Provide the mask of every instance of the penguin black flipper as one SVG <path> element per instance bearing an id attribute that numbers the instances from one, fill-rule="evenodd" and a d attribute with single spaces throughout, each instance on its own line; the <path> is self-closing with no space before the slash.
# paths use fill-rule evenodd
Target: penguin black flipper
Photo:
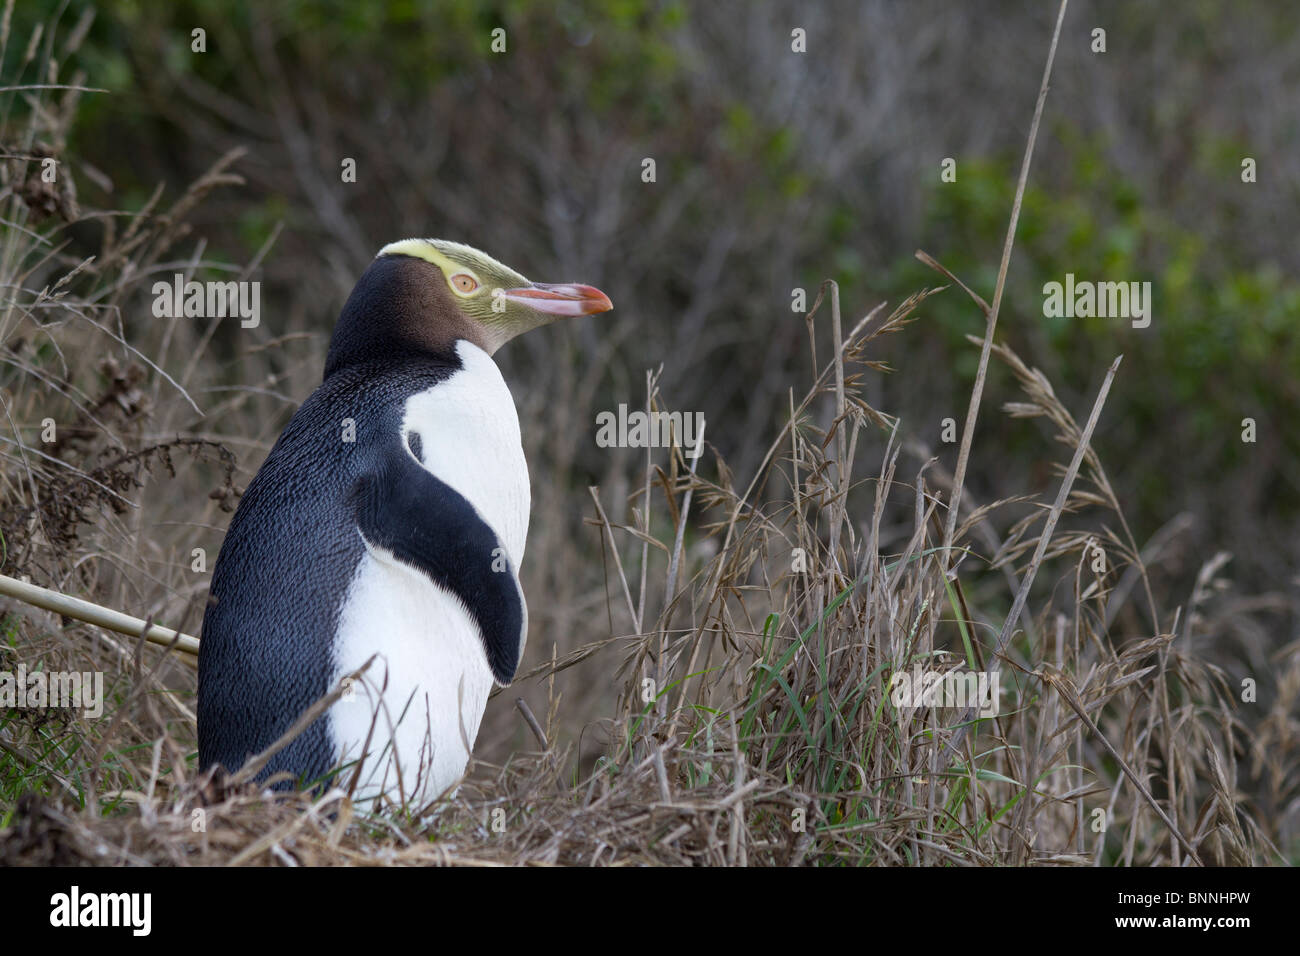
<path id="1" fill-rule="evenodd" d="M 420 571 L 434 583 L 456 595 L 476 620 L 491 672 L 498 685 L 509 685 L 518 667 L 525 635 L 526 611 L 518 576 L 499 538 L 465 497 L 424 468 L 402 442 L 388 442 L 355 485 L 354 497 L 358 527 L 367 545 L 389 551 L 396 559 Z"/>

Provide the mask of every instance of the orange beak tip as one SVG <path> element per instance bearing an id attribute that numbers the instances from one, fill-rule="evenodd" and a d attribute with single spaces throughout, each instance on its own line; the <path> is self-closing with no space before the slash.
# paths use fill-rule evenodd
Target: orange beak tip
<path id="1" fill-rule="evenodd" d="M 506 290 L 505 297 L 539 312 L 564 317 L 603 313 L 612 309 L 614 304 L 605 293 L 591 286 L 576 284 L 553 284 L 535 283 L 530 287 Z"/>

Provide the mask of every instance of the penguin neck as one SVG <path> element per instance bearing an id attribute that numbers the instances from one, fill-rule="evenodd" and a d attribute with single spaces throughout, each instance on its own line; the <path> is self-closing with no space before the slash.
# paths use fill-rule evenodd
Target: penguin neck
<path id="1" fill-rule="evenodd" d="M 414 360 L 459 364 L 455 346 L 463 339 L 490 353 L 482 329 L 456 307 L 439 269 L 431 263 L 408 256 L 393 255 L 377 258 L 360 278 L 341 312 L 332 337 L 323 375 L 326 379 L 340 369 L 358 365 L 384 365 Z"/>

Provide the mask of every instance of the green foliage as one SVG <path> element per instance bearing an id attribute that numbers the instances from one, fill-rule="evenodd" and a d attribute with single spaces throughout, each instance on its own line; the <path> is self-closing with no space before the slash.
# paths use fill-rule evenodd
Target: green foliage
<path id="1" fill-rule="evenodd" d="M 1140 457 L 1144 447 L 1170 433 L 1214 454 L 1205 462 L 1219 477 L 1252 466 L 1248 450 L 1236 437 L 1243 417 L 1267 415 L 1291 457 L 1300 453 L 1296 431 L 1275 427 L 1300 416 L 1300 395 L 1290 384 L 1300 379 L 1300 283 L 1283 275 L 1277 264 L 1237 260 L 1231 247 L 1165 213 L 1159 203 L 1146 201 L 1134 184 L 1112 174 L 1100 156 L 1100 146 L 1079 141 L 1071 168 L 1048 185 L 1033 182 L 1027 187 L 997 337 L 1049 366 L 1053 379 L 1079 398 L 1069 404 L 1084 409 L 1101 370 L 1119 353 L 1126 357 L 1106 416 L 1127 426 L 1108 430 L 1105 440 L 1113 453 Z M 943 264 L 990 300 L 996 281 L 996 266 L 988 251 L 1001 243 L 1015 189 L 1012 162 L 963 161 L 957 183 L 935 186 L 927 210 L 927 250 L 940 250 Z M 1043 284 L 1064 279 L 1066 273 L 1096 281 L 1151 281 L 1154 304 L 1150 328 L 1136 329 L 1122 319 L 1049 317 L 1042 315 Z M 982 327 L 972 303 L 957 289 L 926 306 L 956 370 L 967 381 L 973 379 L 975 359 L 963 338 Z M 1155 524 L 1167 519 L 1176 476 L 1155 471 L 1144 477 L 1138 511 Z M 936 277 L 912 257 L 900 258 L 889 272 L 888 286 L 894 299 Z"/>

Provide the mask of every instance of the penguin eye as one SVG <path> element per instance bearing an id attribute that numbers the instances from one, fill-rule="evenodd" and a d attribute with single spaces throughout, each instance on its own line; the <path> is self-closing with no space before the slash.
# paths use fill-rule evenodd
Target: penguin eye
<path id="1" fill-rule="evenodd" d="M 451 282 L 456 290 L 464 295 L 472 292 L 478 288 L 478 283 L 472 276 L 462 273 L 452 276 Z"/>

